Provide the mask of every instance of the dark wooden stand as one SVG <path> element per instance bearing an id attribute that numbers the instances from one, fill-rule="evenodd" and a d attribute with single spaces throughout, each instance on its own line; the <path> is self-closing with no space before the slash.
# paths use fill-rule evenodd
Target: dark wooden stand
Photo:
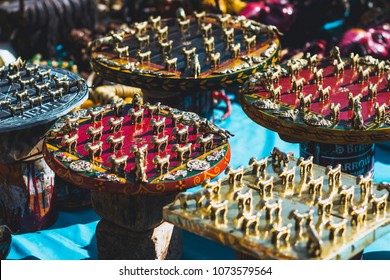
<path id="1" fill-rule="evenodd" d="M 162 207 L 172 202 L 177 193 L 172 193 L 155 196 L 140 196 L 142 195 L 129 196 L 118 194 L 103 193 L 96 191 L 92 191 L 92 201 L 94 209 L 102 218 L 97 227 L 96 232 L 98 250 L 100 259 L 180 259 L 182 252 L 182 231 L 171 224 L 164 221 L 162 215 Z"/>

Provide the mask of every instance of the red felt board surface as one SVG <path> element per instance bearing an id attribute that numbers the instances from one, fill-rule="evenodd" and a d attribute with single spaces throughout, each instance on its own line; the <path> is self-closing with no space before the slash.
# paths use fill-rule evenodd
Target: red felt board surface
<path id="1" fill-rule="evenodd" d="M 320 60 L 316 69 L 323 69 L 323 82 L 315 83 L 312 68 L 306 66 L 301 68 L 295 76 L 296 80 L 305 79 L 302 89 L 294 92 L 292 88 L 291 76 L 286 65 L 282 65 L 283 72 L 278 81 L 272 82 L 275 88 L 281 86 L 281 96 L 272 103 L 279 108 L 259 108 L 257 104 L 271 101 L 271 95 L 267 84 L 263 80 L 250 78 L 244 86 L 240 97 L 242 106 L 247 115 L 258 124 L 299 141 L 312 141 L 335 144 L 366 144 L 387 141 L 390 137 L 390 118 L 389 114 L 390 96 L 388 77 L 390 66 L 386 64 L 383 73 L 375 74 L 375 65 L 365 62 L 366 58 L 361 58 L 361 63 L 356 67 L 352 67 L 349 59 L 343 59 L 345 66 L 344 72 L 338 75 L 334 73 L 335 69 L 328 59 Z M 353 110 L 349 108 L 349 102 L 348 95 L 355 97 L 361 93 L 361 112 L 363 123 L 362 127 L 354 125 L 352 121 L 354 115 Z M 329 98 L 321 102 L 318 87 L 320 83 L 324 89 L 330 86 Z M 301 93 L 305 97 L 312 94 L 310 107 L 301 108 L 299 96 Z M 358 68 L 371 69 L 367 80 L 359 82 Z M 331 103 L 335 105 L 340 104 L 340 112 L 339 117 L 336 121 L 332 120 Z M 375 103 L 381 106 L 385 104 L 384 117 L 379 120 L 376 117 Z M 377 85 L 377 95 L 371 99 L 368 93 L 368 84 Z M 286 117 L 285 112 L 297 110 L 296 118 Z M 322 125 L 310 123 L 309 118 L 316 121 L 323 121 Z M 257 85 L 253 85 L 255 80 Z"/>

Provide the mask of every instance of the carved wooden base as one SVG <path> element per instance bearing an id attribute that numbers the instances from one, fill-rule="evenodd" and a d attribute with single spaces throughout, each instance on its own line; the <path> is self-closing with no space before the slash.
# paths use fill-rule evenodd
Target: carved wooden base
<path id="1" fill-rule="evenodd" d="M 170 193 L 158 196 L 142 195 L 127 196 L 121 194 L 105 193 L 97 191 L 92 191 L 91 196 L 92 204 L 94 209 L 102 218 L 96 230 L 97 238 L 98 253 L 100 259 L 176 259 L 180 258 L 182 249 L 181 239 L 182 234 L 180 230 L 169 223 L 164 222 L 162 215 L 162 207 L 168 204 L 174 200 L 176 193 Z"/>
<path id="2" fill-rule="evenodd" d="M 202 117 L 209 119 L 211 118 L 213 111 L 213 102 L 212 97 L 211 90 L 195 91 L 197 90 L 170 92 L 142 89 L 143 93 L 144 102 L 148 102 L 152 104 L 159 102 L 177 109 L 187 111 L 193 112 L 197 114 Z"/>
<path id="3" fill-rule="evenodd" d="M 324 166 L 341 164 L 342 171 L 356 176 L 360 175 L 364 175 L 369 172 L 374 170 L 374 164 L 375 144 L 348 144 L 344 145 L 336 144 L 331 144 L 311 142 L 300 143 L 300 156 L 306 158 L 310 156 L 314 156 L 314 163 Z"/>
<path id="4" fill-rule="evenodd" d="M 97 191 L 91 191 L 91 195 L 92 205 L 97 214 L 101 216 L 101 217 L 121 227 L 137 232 L 142 232 L 150 230 L 158 226 L 163 222 L 162 211 L 162 207 L 173 201 L 177 193 L 170 193 L 162 195 L 154 196 L 145 195 L 145 196 L 138 195 L 130 196 L 119 194 L 109 193 L 105 193 Z"/>
<path id="5" fill-rule="evenodd" d="M 54 173 L 42 158 L 31 161 L 6 164 L 0 164 L 0 220 L 10 228 L 14 232 L 30 232 L 46 228 L 51 225 L 56 221 L 58 212 L 55 196 L 54 183 Z"/>
<path id="6" fill-rule="evenodd" d="M 166 259 L 180 259 L 182 252 L 182 230 L 169 223 L 165 222 L 154 228 L 145 232 L 135 232 L 116 225 L 104 219 L 102 219 L 99 223 L 96 230 L 97 246 L 98 247 L 99 259 L 122 260 L 150 260 L 157 259 L 161 260 Z"/>

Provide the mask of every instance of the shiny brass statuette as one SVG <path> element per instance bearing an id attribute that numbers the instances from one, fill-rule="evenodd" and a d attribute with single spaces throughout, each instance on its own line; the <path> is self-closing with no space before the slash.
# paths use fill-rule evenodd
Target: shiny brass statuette
<path id="1" fill-rule="evenodd" d="M 263 159 L 250 158 L 248 168 L 240 167 L 236 169 L 229 167 L 225 170 L 226 177 L 213 182 L 205 181 L 200 189 L 193 192 L 186 192 L 178 194 L 174 202 L 164 208 L 163 213 L 165 219 L 177 226 L 232 247 L 236 250 L 260 259 L 349 259 L 357 254 L 372 242 L 388 231 L 390 219 L 389 197 L 390 185 L 386 183 L 374 184 L 371 173 L 357 177 L 342 173 L 340 165 L 323 167 L 313 164 L 313 157 L 295 159 L 291 153 L 285 153 L 275 147 L 270 156 Z"/>

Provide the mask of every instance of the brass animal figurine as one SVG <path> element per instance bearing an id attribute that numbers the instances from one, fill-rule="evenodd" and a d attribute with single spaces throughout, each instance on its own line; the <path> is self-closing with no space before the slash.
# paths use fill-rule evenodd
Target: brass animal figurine
<path id="1" fill-rule="evenodd" d="M 312 94 L 310 94 L 306 96 L 301 92 L 300 92 L 298 96 L 298 98 L 300 102 L 299 108 L 302 109 L 306 108 L 311 106 Z"/>
<path id="2" fill-rule="evenodd" d="M 115 132 L 116 133 L 120 131 L 123 125 L 123 122 L 124 118 L 122 117 L 116 118 L 112 117 L 108 120 L 107 125 L 110 126 L 110 131 L 111 133 Z"/>
<path id="3" fill-rule="evenodd" d="M 220 53 L 218 52 L 216 53 L 210 53 L 209 56 L 211 68 L 215 68 L 219 67 L 220 63 Z"/>
<path id="4" fill-rule="evenodd" d="M 323 68 L 319 69 L 318 70 L 315 66 L 312 71 L 314 75 L 313 80 L 314 83 L 318 84 L 323 82 Z"/>
<path id="5" fill-rule="evenodd" d="M 144 110 L 145 109 L 141 108 L 136 111 L 134 108 L 130 108 L 128 112 L 128 116 L 129 116 L 131 120 L 130 119 L 131 124 L 141 124 L 143 119 L 144 114 Z"/>
<path id="6" fill-rule="evenodd" d="M 336 104 L 336 105 L 333 103 L 330 104 L 331 117 L 331 121 L 334 121 L 335 122 L 339 120 L 340 116 L 340 107 L 341 107 L 340 103 Z"/>
<path id="7" fill-rule="evenodd" d="M 169 170 L 170 160 L 169 162 L 170 156 L 169 154 L 164 157 L 161 157 L 158 155 L 153 158 L 153 164 L 156 166 L 157 172 L 160 175 L 167 173 Z"/>
<path id="8" fill-rule="evenodd" d="M 156 33 L 155 36 L 156 36 L 158 41 L 160 42 L 164 42 L 163 41 L 167 40 L 168 36 L 168 26 L 166 26 L 162 28 L 158 28 Z"/>
<path id="9" fill-rule="evenodd" d="M 44 70 L 38 71 L 39 81 L 39 82 L 43 83 L 45 77 L 49 80 L 51 79 L 50 72 L 51 74 L 51 69 L 46 69 L 48 70 Z"/>
<path id="10" fill-rule="evenodd" d="M 237 58 L 239 56 L 240 52 L 241 44 L 239 43 L 236 44 L 232 43 L 229 46 L 229 50 L 231 53 L 231 57 L 233 58 Z"/>
<path id="11" fill-rule="evenodd" d="M 111 170 L 114 174 L 119 175 L 125 174 L 124 173 L 127 165 L 127 161 L 128 157 L 129 156 L 125 155 L 118 157 L 114 156 L 116 155 L 112 155 L 107 159 L 107 163 L 111 164 Z"/>
<path id="12" fill-rule="evenodd" d="M 212 134 L 210 134 L 204 137 L 202 136 L 198 136 L 195 143 L 200 144 L 200 149 L 203 153 L 207 152 L 207 151 L 212 149 L 214 135 Z"/>
<path id="13" fill-rule="evenodd" d="M 203 43 L 204 41 L 205 50 L 207 55 L 208 54 L 213 53 L 215 49 L 214 38 L 215 37 L 210 37 L 208 38 L 204 38 Z"/>
<path id="14" fill-rule="evenodd" d="M 246 47 L 247 50 L 250 50 L 251 48 L 255 48 L 256 44 L 256 35 L 254 35 L 250 37 L 246 36 L 244 36 L 244 43 Z"/>
<path id="15" fill-rule="evenodd" d="M 139 57 L 139 61 L 141 64 L 148 63 L 150 62 L 151 52 L 151 51 L 140 52 L 142 51 L 140 50 L 138 50 L 137 55 Z"/>
<path id="16" fill-rule="evenodd" d="M 201 33 L 202 31 L 202 36 L 205 38 L 210 38 L 212 35 L 212 24 L 210 23 L 202 23 L 200 27 Z"/>
<path id="17" fill-rule="evenodd" d="M 54 90 L 49 89 L 48 93 L 52 101 L 54 101 L 57 97 L 62 98 L 64 91 L 63 87 L 58 89 Z"/>
<path id="18" fill-rule="evenodd" d="M 301 91 L 306 81 L 306 79 L 305 78 L 301 78 L 297 80 L 294 75 L 291 79 L 292 85 L 291 91 L 294 92 Z"/>
<path id="19" fill-rule="evenodd" d="M 122 47 L 116 46 L 115 46 L 114 50 L 118 55 L 119 58 L 128 57 L 129 55 L 129 46 Z M 150 58 L 149 59 L 150 61 Z"/>
<path id="20" fill-rule="evenodd" d="M 287 167 L 289 160 L 289 155 L 279 150 L 278 148 L 274 147 L 271 153 L 272 161 L 272 165 L 275 166 L 284 167 L 282 168 Z"/>
<path id="21" fill-rule="evenodd" d="M 172 45 L 173 41 L 171 40 L 167 41 L 160 41 L 159 44 L 160 50 L 163 56 L 170 58 L 172 49 Z"/>
<path id="22" fill-rule="evenodd" d="M 204 20 L 206 16 L 206 12 L 204 11 L 197 13 L 199 12 L 194 11 L 193 13 L 196 19 L 198 25 L 200 26 Z"/>
<path id="23" fill-rule="evenodd" d="M 145 36 L 140 36 L 136 37 L 139 44 L 139 49 L 144 49 L 148 47 L 149 47 L 150 43 L 150 36 L 148 35 L 143 35 Z"/>
<path id="24" fill-rule="evenodd" d="M 226 28 L 222 30 L 223 34 L 223 39 L 225 43 L 226 48 L 224 49 L 228 51 L 230 44 L 234 44 L 234 28 Z"/>
<path id="25" fill-rule="evenodd" d="M 27 99 L 30 105 L 30 108 L 33 108 L 34 106 L 34 104 L 38 103 L 40 106 L 41 108 L 43 103 L 42 96 L 37 96 L 33 98 L 32 98 L 28 96 Z"/>
<path id="26" fill-rule="evenodd" d="M 151 16 L 149 18 L 149 22 L 152 27 L 153 30 L 156 30 L 161 27 L 161 16 L 158 16 L 154 18 L 155 17 Z"/>
<path id="27" fill-rule="evenodd" d="M 227 27 L 230 22 L 231 18 L 231 15 L 229 14 L 223 14 L 225 15 L 220 15 L 217 17 L 217 21 L 219 22 L 221 28 L 223 29 Z"/>
<path id="28" fill-rule="evenodd" d="M 153 119 L 150 122 L 150 126 L 153 127 L 153 134 L 155 135 L 159 135 L 157 134 L 163 133 L 163 132 L 165 128 L 165 117 L 164 117 L 159 120 Z"/>
<path id="29" fill-rule="evenodd" d="M 244 170 L 243 166 L 238 167 L 240 168 L 234 169 L 230 166 L 228 166 L 225 170 L 225 174 L 229 175 L 229 183 L 234 185 L 238 182 L 240 184 L 242 184 L 243 174 L 244 176 Z"/>
<path id="30" fill-rule="evenodd" d="M 92 108 L 87 110 L 87 116 L 88 114 L 91 118 L 92 123 L 95 124 L 97 122 L 98 122 L 102 121 L 104 112 L 105 111 L 104 108 L 100 107 L 102 108 L 92 109 Z"/>
<path id="31" fill-rule="evenodd" d="M 93 162 L 95 161 L 95 157 L 101 157 L 102 153 L 102 147 L 103 143 L 102 141 L 98 141 L 98 142 L 94 144 L 92 143 L 86 143 L 83 150 L 88 151 L 88 155 L 89 159 Z"/>
<path id="32" fill-rule="evenodd" d="M 41 96 L 45 91 L 48 92 L 50 88 L 50 84 L 49 82 L 42 84 L 36 84 L 38 83 L 34 80 L 33 86 L 35 89 L 36 94 L 39 96 Z"/>
<path id="33" fill-rule="evenodd" d="M 252 166 L 252 174 L 253 174 L 257 177 L 259 177 L 263 179 L 266 179 L 266 168 L 268 164 L 268 158 L 264 158 L 259 160 L 256 159 L 256 157 L 252 157 L 249 161 L 249 166 Z"/>
<path id="34" fill-rule="evenodd" d="M 201 72 L 201 66 L 199 61 L 198 54 L 195 54 L 193 58 L 190 62 L 189 64 L 190 66 L 190 75 L 194 77 L 196 79 L 200 76 Z"/>
<path id="35" fill-rule="evenodd" d="M 61 145 L 65 146 L 67 149 L 67 150 L 69 153 L 76 152 L 77 143 L 78 139 L 78 134 L 75 134 L 71 136 L 67 134 L 63 136 L 61 141 Z"/>
<path id="36" fill-rule="evenodd" d="M 113 47 L 117 45 L 119 43 L 123 42 L 123 37 L 117 34 L 113 33 L 110 36 L 104 37 L 93 41 L 89 43 L 88 48 L 90 52 L 94 51 L 102 47 L 103 46 L 108 46 Z"/>
<path id="37" fill-rule="evenodd" d="M 101 139 L 103 131 L 104 126 L 99 126 L 96 128 L 92 126 L 91 126 L 87 129 L 86 134 L 89 135 L 89 141 L 93 143 L 93 142 L 98 141 Z"/>
<path id="38" fill-rule="evenodd" d="M 336 76 L 340 76 L 339 75 L 344 73 L 344 69 L 345 63 L 343 61 L 339 62 L 335 59 L 333 62 L 334 69 L 334 73 Z"/>
<path id="39" fill-rule="evenodd" d="M 160 152 L 158 151 L 164 152 L 168 145 L 168 135 L 165 135 L 160 138 L 157 138 L 159 137 L 155 135 L 151 138 L 150 143 L 153 144 L 154 144 L 154 148 L 156 152 Z"/>
<path id="40" fill-rule="evenodd" d="M 347 97 L 349 101 L 348 109 L 353 109 L 356 102 L 360 102 L 360 100 L 363 96 L 360 92 L 358 95 L 354 96 L 353 96 L 352 92 L 349 92 L 348 96 Z"/>
<path id="41" fill-rule="evenodd" d="M 169 71 L 174 70 L 172 71 L 176 71 L 177 67 L 177 60 L 176 56 L 175 58 L 169 58 L 167 55 L 164 60 L 166 70 Z"/>
<path id="42" fill-rule="evenodd" d="M 135 33 L 137 36 L 141 36 L 145 35 L 146 31 L 147 33 L 148 22 L 146 21 L 142 21 L 144 22 L 138 22 L 134 23 Z"/>
<path id="43" fill-rule="evenodd" d="M 106 139 L 106 143 L 109 144 L 110 144 L 110 150 L 111 152 L 115 152 L 122 149 L 125 136 L 123 136 L 123 135 L 116 138 L 112 135 L 111 135 Z"/>
<path id="44" fill-rule="evenodd" d="M 180 33 L 184 35 L 189 33 L 190 21 L 189 17 L 188 19 L 182 20 L 179 19 L 178 21 Z"/>
<path id="45" fill-rule="evenodd" d="M 183 56 L 184 54 L 185 62 L 185 69 L 189 69 L 190 67 L 190 63 L 194 56 L 195 56 L 196 52 L 196 47 L 190 48 L 192 49 L 186 49 L 184 46 L 182 49 Z"/>
<path id="46" fill-rule="evenodd" d="M 139 151 L 138 150 L 135 154 L 134 160 L 135 162 L 135 173 L 136 181 L 143 183 L 147 183 L 148 182 L 147 178 L 146 169 L 146 164 L 145 166 L 146 160 L 146 156 L 143 152 Z"/>
<path id="47" fill-rule="evenodd" d="M 172 152 L 176 152 L 177 154 L 177 159 L 182 163 L 190 158 L 191 154 L 191 149 L 192 143 L 188 143 L 183 146 L 178 145 L 180 144 L 175 144 L 172 148 Z"/>
<path id="48" fill-rule="evenodd" d="M 319 99 L 321 102 L 325 102 L 324 101 L 329 99 L 331 87 L 329 86 L 328 85 L 325 89 L 321 84 L 319 86 L 318 84 L 317 90 L 319 93 Z"/>
<path id="49" fill-rule="evenodd" d="M 367 68 L 363 70 L 362 66 L 359 66 L 358 71 L 358 83 L 362 83 L 368 80 L 370 72 L 371 72 L 371 69 L 369 68 Z"/>
<path id="50" fill-rule="evenodd" d="M 177 143 L 187 143 L 188 139 L 188 126 L 185 126 L 181 129 L 179 129 L 176 127 L 173 129 L 172 134 L 176 139 Z"/>
<path id="51" fill-rule="evenodd" d="M 384 120 L 387 106 L 386 102 L 381 105 L 380 106 L 378 102 L 377 101 L 374 105 L 375 112 L 375 116 L 374 117 L 375 121 L 379 122 L 383 120 Z"/>
<path id="52" fill-rule="evenodd" d="M 368 99 L 371 100 L 375 98 L 376 98 L 377 94 L 377 86 L 378 86 L 377 84 L 373 84 L 370 82 L 367 87 L 368 95 Z"/>
<path id="53" fill-rule="evenodd" d="M 272 101 L 279 100 L 281 96 L 282 87 L 280 84 L 279 86 L 275 88 L 273 84 L 271 84 L 269 88 L 270 96 L 270 100 Z"/>
<path id="54" fill-rule="evenodd" d="M 313 57 L 310 53 L 306 53 L 306 59 L 308 63 L 308 67 L 312 69 L 316 67 L 319 61 L 319 58 L 317 54 L 314 54 Z"/>

